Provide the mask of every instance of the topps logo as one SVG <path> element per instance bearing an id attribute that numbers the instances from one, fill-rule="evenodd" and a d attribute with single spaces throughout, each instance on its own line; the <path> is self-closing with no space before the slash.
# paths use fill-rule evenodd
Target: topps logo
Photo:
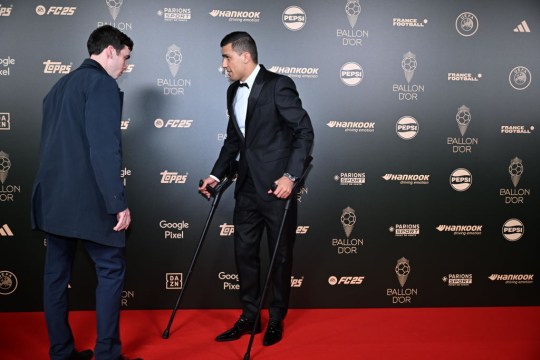
<path id="1" fill-rule="evenodd" d="M 302 286 L 302 284 L 304 277 L 298 278 L 294 278 L 294 276 L 291 276 L 291 287 L 294 288 L 298 288 Z"/>
<path id="2" fill-rule="evenodd" d="M 50 61 L 52 60 L 48 60 L 42 63 L 45 65 L 44 72 L 46 74 L 56 74 L 54 73 L 62 74 L 66 74 L 70 72 L 71 68 L 71 64 L 69 65 L 65 65 L 60 62 Z"/>
<path id="3" fill-rule="evenodd" d="M 177 172 L 170 172 L 166 170 L 165 171 L 160 173 L 162 175 L 161 182 L 161 183 L 165 184 L 169 184 L 173 183 L 182 184 L 186 183 L 188 174 L 186 173 L 185 175 L 181 175 Z"/>
<path id="4" fill-rule="evenodd" d="M 298 226 L 296 230 L 296 234 L 306 234 L 308 231 L 310 227 L 311 226 Z"/>
<path id="5" fill-rule="evenodd" d="M 0 7 L 0 16 L 10 16 L 11 14 L 11 12 L 12 8 L 10 7 L 1 7 L 1 4 Z"/>
<path id="6" fill-rule="evenodd" d="M 219 225 L 220 229 L 220 236 L 230 236 L 234 234 L 234 225 L 233 225 L 225 223 L 221 225 Z"/>

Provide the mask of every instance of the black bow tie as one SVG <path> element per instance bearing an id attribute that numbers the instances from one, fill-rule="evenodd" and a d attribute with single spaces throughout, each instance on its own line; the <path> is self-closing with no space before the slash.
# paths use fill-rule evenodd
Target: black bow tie
<path id="1" fill-rule="evenodd" d="M 246 83 L 241 83 L 240 82 L 239 87 L 245 87 L 249 89 L 249 85 Z"/>

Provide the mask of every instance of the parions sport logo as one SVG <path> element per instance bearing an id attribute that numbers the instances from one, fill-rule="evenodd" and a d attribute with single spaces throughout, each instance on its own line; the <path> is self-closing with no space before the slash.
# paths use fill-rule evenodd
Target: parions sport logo
<path id="1" fill-rule="evenodd" d="M 362 173 L 358 172 L 342 172 L 338 175 L 334 175 L 334 180 L 340 184 L 338 185 L 345 186 L 360 186 L 365 184 L 366 182 L 366 175 L 363 171 Z"/>
<path id="2" fill-rule="evenodd" d="M 442 280 L 443 282 L 447 283 L 448 286 L 453 287 L 459 286 L 459 287 L 472 285 L 473 279 L 473 275 L 471 274 L 447 274 L 449 275 L 443 277 Z"/>
<path id="3" fill-rule="evenodd" d="M 169 22 L 186 22 L 191 20 L 191 8 L 183 8 L 167 7 L 157 11 L 157 15 L 163 18 L 164 21 Z"/>
<path id="4" fill-rule="evenodd" d="M 389 227 L 389 231 L 393 233 L 397 237 L 415 237 L 419 235 L 420 235 L 420 224 L 396 224 Z"/>

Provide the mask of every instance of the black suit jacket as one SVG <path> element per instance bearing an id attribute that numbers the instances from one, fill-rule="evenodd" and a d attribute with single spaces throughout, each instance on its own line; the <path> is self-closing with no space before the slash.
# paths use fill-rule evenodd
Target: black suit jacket
<path id="1" fill-rule="evenodd" d="M 232 82 L 227 91 L 227 104 L 229 119 L 227 130 L 227 136 L 211 174 L 219 178 L 223 178 L 231 162 L 240 154 L 237 183 L 235 193 L 241 188 L 249 169 L 257 192 L 262 198 L 270 201 L 276 198 L 267 194 L 273 182 L 278 179 L 286 172 L 296 176 L 301 176 L 305 160 L 309 156 L 313 143 L 314 135 L 310 117 L 304 109 L 293 81 L 288 77 L 268 71 L 262 65 L 253 85 L 248 100 L 246 119 L 246 134 L 245 139 L 238 126 L 235 116 L 233 102 L 240 81 Z"/>
<path id="2" fill-rule="evenodd" d="M 33 185 L 31 219 L 33 228 L 58 235 L 85 239 L 112 246 L 125 246 L 125 231 L 116 232 L 112 229 L 117 223 L 116 214 L 128 208 L 120 175 L 122 158 L 121 149 L 121 132 L 120 127 L 123 97 L 115 80 L 94 60 L 86 59 L 80 67 L 62 78 L 55 84 L 43 101 L 43 118 L 40 151 L 40 165 Z"/>

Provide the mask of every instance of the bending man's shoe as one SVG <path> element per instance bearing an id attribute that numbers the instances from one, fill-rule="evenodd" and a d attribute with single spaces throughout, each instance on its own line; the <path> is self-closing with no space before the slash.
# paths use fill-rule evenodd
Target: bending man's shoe
<path id="1" fill-rule="evenodd" d="M 255 321 L 250 321 L 242 315 L 239 320 L 236 322 L 232 328 L 228 330 L 217 336 L 215 340 L 219 342 L 237 340 L 243 335 L 251 333 L 255 325 Z M 259 321 L 255 329 L 256 334 L 261 332 L 261 325 Z"/>
<path id="2" fill-rule="evenodd" d="M 282 339 L 283 333 L 283 322 L 278 320 L 274 320 L 270 319 L 267 329 L 264 336 L 263 343 L 264 346 L 270 346 L 278 342 Z"/>
<path id="3" fill-rule="evenodd" d="M 81 351 L 74 351 L 69 358 L 69 360 L 90 360 L 93 356 L 93 351 L 89 349 Z"/>

